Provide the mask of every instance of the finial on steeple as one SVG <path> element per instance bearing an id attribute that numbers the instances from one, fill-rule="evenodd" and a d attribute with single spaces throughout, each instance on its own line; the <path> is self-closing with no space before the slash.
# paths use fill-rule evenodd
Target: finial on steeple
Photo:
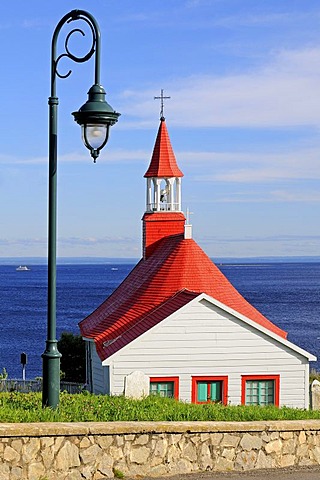
<path id="1" fill-rule="evenodd" d="M 161 91 L 160 96 L 154 96 L 154 99 L 160 99 L 161 101 L 160 119 L 162 121 L 166 120 L 165 119 L 164 114 L 164 101 L 165 99 L 169 99 L 172 97 L 168 96 L 164 96 L 163 91 L 163 89 L 161 89 Z"/>

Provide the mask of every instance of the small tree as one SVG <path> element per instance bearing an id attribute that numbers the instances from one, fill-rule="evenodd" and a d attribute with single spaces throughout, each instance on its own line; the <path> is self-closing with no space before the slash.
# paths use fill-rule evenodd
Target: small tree
<path id="1" fill-rule="evenodd" d="M 8 374 L 6 368 L 4 367 L 3 366 L 2 373 L 0 373 L 0 380 L 6 380 L 8 378 Z"/>
<path id="2" fill-rule="evenodd" d="M 84 383 L 86 378 L 86 370 L 85 347 L 85 343 L 80 335 L 75 335 L 69 332 L 63 332 L 58 342 L 58 351 L 62 354 L 61 361 L 61 370 L 63 374 L 63 379 L 66 381 Z"/>

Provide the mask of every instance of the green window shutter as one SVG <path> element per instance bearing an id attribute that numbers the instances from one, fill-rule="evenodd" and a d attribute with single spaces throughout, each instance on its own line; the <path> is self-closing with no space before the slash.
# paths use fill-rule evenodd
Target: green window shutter
<path id="1" fill-rule="evenodd" d="M 200 402 L 207 402 L 208 398 L 208 386 L 207 382 L 197 382 L 197 401 Z"/>
<path id="2" fill-rule="evenodd" d="M 196 401 L 199 402 L 222 402 L 222 397 L 223 381 L 197 381 L 197 397 Z"/>
<path id="3" fill-rule="evenodd" d="M 216 381 L 211 383 L 211 401 L 215 402 L 219 402 L 222 401 L 222 382 L 220 381 Z"/>

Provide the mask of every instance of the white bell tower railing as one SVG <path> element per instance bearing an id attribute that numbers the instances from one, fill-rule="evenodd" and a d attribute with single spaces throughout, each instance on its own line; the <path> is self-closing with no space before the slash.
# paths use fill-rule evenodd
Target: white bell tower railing
<path id="1" fill-rule="evenodd" d="M 179 177 L 164 178 L 154 177 L 148 177 L 147 180 L 146 205 L 146 212 L 181 212 L 181 178 Z"/>

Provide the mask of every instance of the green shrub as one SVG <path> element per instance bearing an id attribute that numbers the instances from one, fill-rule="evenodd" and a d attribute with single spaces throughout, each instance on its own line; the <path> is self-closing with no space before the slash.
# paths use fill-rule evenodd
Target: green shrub
<path id="1" fill-rule="evenodd" d="M 266 407 L 246 406 L 224 406 L 220 404 L 214 404 L 198 405 L 181 402 L 172 399 L 150 396 L 140 400 L 128 399 L 122 396 L 98 396 L 87 393 L 72 395 L 63 392 L 60 397 L 60 406 L 55 410 L 48 408 L 42 408 L 40 393 L 31 393 L 5 392 L 0 394 L 0 422 L 67 422 L 106 421 L 240 421 L 275 420 L 320 419 L 320 411 L 309 411 L 284 407 L 280 408 L 270 406 Z"/>
<path id="2" fill-rule="evenodd" d="M 67 332 L 63 332 L 58 342 L 58 351 L 62 354 L 61 361 L 61 377 L 64 381 L 84 383 L 86 375 L 85 344 L 85 343 L 81 336 Z"/>
<path id="3" fill-rule="evenodd" d="M 7 368 L 3 368 L 1 373 L 0 374 L 0 380 L 6 380 L 8 377 L 8 373 L 6 369 Z"/>

